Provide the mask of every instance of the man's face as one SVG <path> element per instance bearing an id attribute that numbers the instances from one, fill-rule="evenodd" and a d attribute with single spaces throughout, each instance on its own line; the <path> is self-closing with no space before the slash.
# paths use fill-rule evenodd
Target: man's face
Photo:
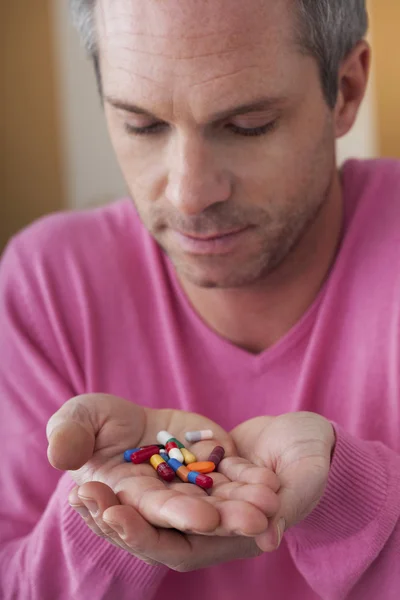
<path id="1" fill-rule="evenodd" d="M 127 0 L 98 0 L 97 19 L 106 116 L 114 149 L 141 219 L 146 227 L 169 256 L 181 277 L 200 286 L 231 287 L 250 285 L 263 279 L 283 261 L 303 236 L 328 196 L 335 166 L 333 119 L 323 96 L 316 62 L 299 51 L 294 32 L 293 2 L 286 0 Z"/>

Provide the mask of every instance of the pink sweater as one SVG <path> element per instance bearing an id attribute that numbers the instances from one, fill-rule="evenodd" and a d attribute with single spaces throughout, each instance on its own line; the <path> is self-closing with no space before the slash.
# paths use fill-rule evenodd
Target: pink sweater
<path id="1" fill-rule="evenodd" d="M 6 600 L 176 600 L 230 600 L 245 597 L 255 600 L 311 600 L 315 599 L 400 600 L 400 164 L 392 161 L 347 162 L 343 173 L 346 213 L 345 236 L 335 265 L 318 297 L 296 326 L 276 345 L 256 357 L 232 345 L 212 332 L 192 309 L 179 287 L 171 266 L 139 222 L 131 201 L 126 199 L 96 210 L 50 216 L 35 224 L 11 240 L 0 268 L 0 453 L 1 459 L 0 550 L 0 597 Z M 73 485 L 69 474 L 59 474 L 47 464 L 45 426 L 48 419 L 69 397 L 86 392 L 108 392 L 151 407 L 171 407 L 204 413 L 229 430 L 240 422 L 258 415 L 304 410 L 320 413 L 335 423 L 338 439 L 326 493 L 317 509 L 301 524 L 288 531 L 280 549 L 273 554 L 185 574 L 149 566 L 94 535 L 67 503 L 67 494 Z"/>

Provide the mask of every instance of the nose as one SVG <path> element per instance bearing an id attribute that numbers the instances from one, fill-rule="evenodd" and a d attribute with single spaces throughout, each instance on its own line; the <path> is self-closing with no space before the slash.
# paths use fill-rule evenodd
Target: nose
<path id="1" fill-rule="evenodd" d="M 165 192 L 167 200 L 180 212 L 188 216 L 199 214 L 212 205 L 226 201 L 231 195 L 231 179 L 228 172 L 218 165 L 218 158 L 213 151 L 208 142 L 195 134 L 192 134 L 176 139 L 170 150 L 171 154 L 169 164 L 168 180 Z"/>

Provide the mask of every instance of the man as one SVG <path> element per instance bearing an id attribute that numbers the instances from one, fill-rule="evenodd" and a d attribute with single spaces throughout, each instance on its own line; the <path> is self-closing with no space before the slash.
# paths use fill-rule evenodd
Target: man
<path id="1" fill-rule="evenodd" d="M 366 89 L 371 51 L 363 37 L 368 23 L 363 0 L 162 0 L 78 0 L 70 6 L 95 62 L 110 136 L 132 197 L 93 211 L 50 216 L 15 237 L 4 256 L 1 269 L 0 382 L 3 410 L 1 437 L 3 462 L 1 574 L 2 597 L 23 599 L 93 598 L 149 600 L 177 598 L 328 599 L 398 599 L 400 592 L 400 397 L 399 165 L 394 161 L 350 162 L 337 171 L 334 140 L 350 131 Z M 164 484 L 150 466 L 123 463 L 123 450 L 152 443 L 162 428 L 182 439 L 186 430 L 211 428 L 226 452 L 209 493 L 186 483 Z M 204 459 L 216 441 L 202 441 L 190 448 Z"/>

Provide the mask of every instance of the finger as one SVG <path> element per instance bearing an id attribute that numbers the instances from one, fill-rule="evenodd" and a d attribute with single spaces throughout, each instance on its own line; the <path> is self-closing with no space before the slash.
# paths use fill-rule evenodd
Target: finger
<path id="1" fill-rule="evenodd" d="M 158 478 L 142 476 L 130 478 L 120 481 L 115 490 L 121 504 L 133 506 L 148 521 L 156 527 L 173 528 L 184 531 L 225 536 L 232 535 L 238 531 L 246 535 L 256 535 L 266 530 L 268 526 L 267 516 L 273 516 L 279 508 L 279 500 L 274 492 L 262 485 L 241 484 L 236 482 L 228 482 L 224 476 L 219 474 L 211 474 L 222 492 L 208 496 L 199 487 L 188 484 L 179 483 L 166 487 Z"/>
<path id="2" fill-rule="evenodd" d="M 95 432 L 88 408 L 85 404 L 78 399 L 72 399 L 64 404 L 59 411 L 52 416 L 48 422 L 46 432 L 49 444 L 47 453 L 50 464 L 54 467 L 61 470 L 74 470 L 78 469 L 82 466 L 90 459 L 93 454 L 95 443 Z"/>
<path id="3" fill-rule="evenodd" d="M 280 505 L 279 496 L 269 488 L 264 485 L 258 484 L 249 484 L 225 481 L 218 482 L 218 480 L 214 479 L 215 483 L 212 489 L 212 496 L 222 500 L 233 500 L 246 502 L 259 510 L 268 517 L 272 517 L 278 512 Z"/>
<path id="4" fill-rule="evenodd" d="M 103 533 L 100 527 L 96 523 L 94 518 L 87 507 L 82 500 L 78 495 L 79 487 L 75 487 L 70 493 L 68 497 L 68 501 L 72 509 L 74 509 L 83 519 L 88 527 L 97 535 L 103 537 Z"/>
<path id="5" fill-rule="evenodd" d="M 78 470 L 91 458 L 95 449 L 99 450 L 108 449 L 111 455 L 115 454 L 116 447 L 128 447 L 142 437 L 145 425 L 145 412 L 143 408 L 117 397 L 101 394 L 89 394 L 75 397 L 65 403 L 49 420 L 46 431 L 49 444 L 48 451 L 48 459 L 55 468 L 62 470 Z M 118 429 L 118 438 L 116 442 L 115 433 Z"/>
<path id="6" fill-rule="evenodd" d="M 122 505 L 132 506 L 148 521 L 154 526 L 162 528 L 174 528 L 184 532 L 188 531 L 203 534 L 212 534 L 220 536 L 232 535 L 239 532 L 244 535 L 254 536 L 265 531 L 268 526 L 268 520 L 263 511 L 271 510 L 274 514 L 278 505 L 278 501 L 275 495 L 263 486 L 242 486 L 249 487 L 249 496 L 262 506 L 262 510 L 250 503 L 246 498 L 245 490 L 239 489 L 236 483 L 226 483 L 226 487 L 233 486 L 233 493 L 243 497 L 243 500 L 225 499 L 203 495 L 199 497 L 186 494 L 184 490 L 196 487 L 189 484 L 177 484 L 176 487 L 166 488 L 160 480 L 148 477 L 143 476 L 129 479 L 122 490 L 116 493 Z M 267 506 L 264 499 L 269 493 L 274 497 L 274 501 Z M 255 499 L 255 492 L 259 498 Z"/>
<path id="7" fill-rule="evenodd" d="M 120 538 L 117 532 L 109 527 L 102 519 L 102 511 L 107 504 L 99 502 L 100 509 L 95 511 L 95 516 L 93 516 L 86 504 L 85 501 L 89 501 L 93 512 L 93 505 L 91 499 L 82 500 L 78 494 L 79 488 L 77 487 L 69 494 L 69 501 L 70 505 L 83 519 L 90 530 L 97 536 L 107 540 L 108 542 L 117 547 L 130 552 L 130 550 Z"/>
<path id="8" fill-rule="evenodd" d="M 255 465 L 244 458 L 236 457 L 230 457 L 222 460 L 218 468 L 218 472 L 224 474 L 230 481 L 237 481 L 245 483 L 262 484 L 268 487 L 274 492 L 278 492 L 281 486 L 278 476 L 270 468 Z"/>
<path id="9" fill-rule="evenodd" d="M 220 538 L 195 535 L 185 535 L 168 529 L 157 529 L 149 524 L 134 508 L 126 506 L 119 506 L 108 509 L 103 516 L 110 526 L 115 527 L 121 538 L 135 556 L 144 560 L 166 565 L 171 569 L 182 572 L 189 571 L 241 558 L 249 558 L 258 556 L 263 553 L 257 546 L 254 539 L 241 537 L 231 538 Z"/>
<path id="10" fill-rule="evenodd" d="M 210 500 L 219 511 L 220 519 L 219 527 L 212 533 L 220 537 L 238 535 L 248 537 L 254 537 L 263 533 L 267 530 L 269 521 L 265 514 L 256 507 L 249 503 L 244 501 L 232 500 L 215 501 L 215 499 Z"/>
<path id="11" fill-rule="evenodd" d="M 183 531 L 189 530 L 201 533 L 212 532 L 219 526 L 220 519 L 218 510 L 205 500 L 206 496 L 200 497 L 179 492 L 177 487 L 167 488 L 161 480 L 151 477 L 142 476 L 130 478 L 126 481 L 120 482 L 115 491 L 121 504 L 133 506 L 146 520 L 156 527 L 173 528 Z M 182 484 L 184 486 L 192 484 Z"/>
<path id="12" fill-rule="evenodd" d="M 90 528 L 100 537 L 104 538 L 116 546 L 126 550 L 131 551 L 120 537 L 118 533 L 105 522 L 103 518 L 103 513 L 109 508 L 115 506 L 119 506 L 119 501 L 117 497 L 109 487 L 99 482 L 89 482 L 75 489 L 75 495 L 82 504 L 84 508 L 88 511 L 89 517 L 85 519 Z"/>
<path id="13" fill-rule="evenodd" d="M 274 551 L 278 549 L 282 541 L 285 530 L 285 523 L 284 519 L 276 519 L 270 523 L 270 526 L 268 530 L 255 538 L 255 541 L 259 549 L 265 552 L 270 552 Z"/>
<path id="14" fill-rule="evenodd" d="M 88 482 L 79 487 L 77 491 L 77 495 L 81 503 L 84 504 L 99 527 L 103 530 L 102 515 L 109 507 L 119 505 L 120 503 L 117 497 L 111 489 L 105 484 L 98 482 Z M 107 533 L 107 528 L 104 524 L 104 533 Z"/>

